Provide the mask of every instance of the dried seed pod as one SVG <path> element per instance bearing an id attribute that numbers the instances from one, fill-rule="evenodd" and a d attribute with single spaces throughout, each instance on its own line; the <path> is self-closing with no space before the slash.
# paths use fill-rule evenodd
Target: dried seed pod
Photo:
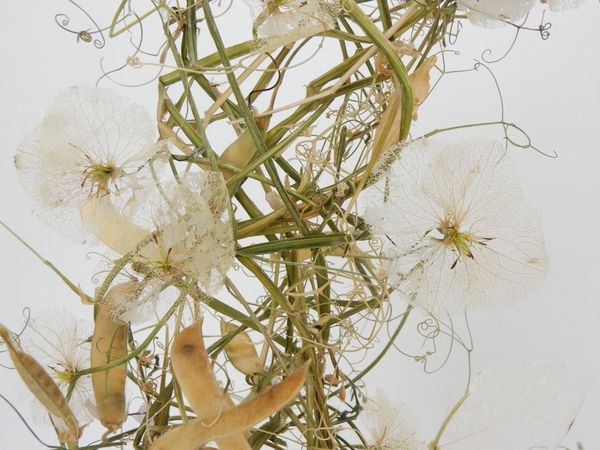
<path id="1" fill-rule="evenodd" d="M 225 347 L 225 351 L 229 359 L 236 369 L 246 375 L 262 371 L 264 367 L 260 362 L 256 349 L 250 337 L 247 332 L 239 332 L 231 339 Z M 221 319 L 220 325 L 221 333 L 224 335 L 237 330 L 237 326 Z"/>
<path id="2" fill-rule="evenodd" d="M 31 356 L 21 350 L 11 336 L 9 330 L 0 324 L 0 335 L 4 341 L 17 371 L 29 389 L 45 408 L 56 418 L 62 421 L 65 429 L 59 436 L 59 440 L 69 443 L 69 447 L 74 446 L 81 435 L 81 430 L 76 419 L 60 389 L 51 377 L 37 361 Z"/>
<path id="3" fill-rule="evenodd" d="M 211 416 L 201 417 L 190 421 L 186 424 L 173 429 L 166 433 L 153 443 L 149 450 L 194 450 L 211 440 L 219 441 L 219 439 L 234 434 L 238 434 L 267 418 L 284 407 L 296 397 L 304 384 L 310 362 L 306 362 L 303 366 L 278 384 L 252 398 L 229 410 Z"/>
<path id="4" fill-rule="evenodd" d="M 128 326 L 115 322 L 111 316 L 111 307 L 123 296 L 134 298 L 138 281 L 119 284 L 108 291 L 95 319 L 95 325 L 91 348 L 91 368 L 100 367 L 122 358 L 127 354 L 127 346 Z M 92 384 L 100 422 L 111 432 L 120 428 L 127 418 L 125 395 L 125 383 L 128 366 L 124 363 L 103 371 L 92 373 Z"/>
<path id="5" fill-rule="evenodd" d="M 233 143 L 229 145 L 219 158 L 220 161 L 228 163 L 242 169 L 245 167 L 255 158 L 257 150 L 256 145 L 248 129 L 246 129 Z M 270 116 L 255 118 L 255 122 L 262 136 L 265 134 L 270 122 Z M 225 180 L 226 181 L 234 176 L 236 173 L 230 170 L 222 169 L 221 171 Z M 241 184 L 241 182 L 228 187 L 230 195 L 234 195 L 236 190 Z"/>
<path id="6" fill-rule="evenodd" d="M 216 379 L 205 348 L 202 333 L 202 319 L 179 333 L 174 340 L 171 350 L 171 360 L 175 376 L 185 396 L 196 414 L 200 417 L 217 415 L 224 411 L 231 409 L 234 405 L 229 396 L 225 394 Z M 241 432 L 222 439 L 217 439 L 217 444 L 221 450 L 239 450 L 250 449 L 247 439 Z"/>

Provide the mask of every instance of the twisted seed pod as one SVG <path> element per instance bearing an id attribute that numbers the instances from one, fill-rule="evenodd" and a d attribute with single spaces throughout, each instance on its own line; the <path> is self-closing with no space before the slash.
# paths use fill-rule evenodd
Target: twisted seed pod
<path id="1" fill-rule="evenodd" d="M 0 336 L 4 341 L 17 371 L 29 389 L 45 408 L 56 418 L 61 420 L 66 428 L 59 436 L 59 440 L 69 443 L 69 448 L 77 448 L 77 441 L 82 434 L 76 419 L 67 402 L 64 396 L 55 382 L 39 363 L 31 356 L 21 350 L 11 336 L 9 330 L 0 324 Z"/>

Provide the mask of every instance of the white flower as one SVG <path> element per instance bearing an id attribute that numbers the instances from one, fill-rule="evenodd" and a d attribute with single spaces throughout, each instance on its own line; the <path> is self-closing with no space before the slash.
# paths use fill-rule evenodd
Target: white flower
<path id="1" fill-rule="evenodd" d="M 63 394 L 67 397 L 69 385 L 75 374 L 90 367 L 89 357 L 90 353 L 90 343 L 85 341 L 92 335 L 93 327 L 91 322 L 76 319 L 66 308 L 43 311 L 31 319 L 21 336 L 21 346 L 42 365 L 57 384 Z M 93 397 L 90 375 L 85 375 L 78 378 L 68 400 L 68 404 L 80 424 L 85 424 L 93 421 L 93 417 L 86 406 L 86 402 Z M 33 407 L 34 418 L 40 422 L 44 422 L 46 410 L 39 404 L 40 408 Z"/>
<path id="2" fill-rule="evenodd" d="M 124 305 L 125 310 L 119 319 L 124 321 L 139 320 L 136 316 L 138 312 L 143 316 L 148 316 L 139 309 L 145 303 L 156 303 L 161 284 L 193 281 L 201 285 L 204 290 L 212 293 L 221 287 L 235 257 L 235 244 L 227 207 L 229 199 L 228 192 L 221 174 L 213 172 L 189 172 L 181 175 L 178 179 L 146 191 L 139 200 L 148 210 L 146 214 L 151 222 L 146 223 L 138 222 L 140 226 L 130 223 L 126 228 L 133 228 L 132 236 L 136 236 L 125 249 L 132 250 L 131 246 L 138 237 L 152 236 L 148 243 L 140 249 L 133 259 L 132 265 L 134 270 L 146 277 L 144 284 L 147 288 L 139 296 L 137 302 Z M 122 228 L 102 235 L 107 237 L 107 241 L 122 232 Z M 112 220 L 105 220 L 106 227 L 111 227 Z M 135 219 L 139 219 L 142 215 L 138 214 Z M 153 230 L 140 232 L 139 230 Z"/>
<path id="3" fill-rule="evenodd" d="M 466 9 L 466 14 L 468 18 L 473 24 L 483 27 L 495 27 L 503 25 L 506 22 L 515 22 L 524 17 L 536 4 L 536 0 L 458 0 L 457 3 L 461 9 Z"/>
<path id="4" fill-rule="evenodd" d="M 559 449 L 558 445 L 562 442 L 573 424 L 588 392 L 595 378 L 570 365 L 548 361 L 511 361 L 490 368 L 479 373 L 470 388 L 470 394 L 454 414 L 437 448 L 444 450 L 468 450 L 477 449 L 494 450 L 521 449 Z"/>
<path id="5" fill-rule="evenodd" d="M 382 156 L 382 161 L 399 152 L 400 158 L 389 167 L 380 181 L 368 191 L 365 220 L 376 234 L 385 236 L 387 257 L 384 261 L 389 283 L 396 288 L 412 303 L 439 317 L 460 313 L 470 308 L 510 305 L 536 288 L 544 281 L 549 265 L 539 220 L 532 205 L 523 198 L 515 167 L 499 142 L 487 140 L 473 140 L 455 143 L 419 139 L 402 148 L 394 147 Z"/>
<path id="6" fill-rule="evenodd" d="M 550 10 L 556 12 L 574 9 L 579 7 L 584 4 L 586 0 L 540 0 L 540 2 L 544 4 L 547 3 Z"/>
<path id="7" fill-rule="evenodd" d="M 153 122 L 142 107 L 122 97 L 113 90 L 80 85 L 62 92 L 56 98 L 43 122 L 30 133 L 20 144 L 15 156 L 15 164 L 19 180 L 28 194 L 34 201 L 36 211 L 41 220 L 67 238 L 80 239 L 87 234 L 84 223 L 79 216 L 79 211 L 90 199 L 101 198 L 112 203 L 120 210 L 134 196 L 135 191 L 150 181 L 149 160 L 165 147 L 165 140 L 155 144 Z"/>
<path id="8" fill-rule="evenodd" d="M 227 208 L 228 194 L 221 173 L 211 172 L 189 172 L 181 176 L 178 180 L 163 184 L 159 190 L 154 190 L 152 196 L 145 198 L 144 202 L 154 206 L 154 216 L 155 228 L 154 237 L 147 247 L 142 248 L 136 260 L 146 265 L 146 269 L 151 271 L 150 276 L 154 278 L 177 278 L 188 277 L 198 281 L 205 289 L 213 291 L 222 284 L 224 276 L 231 266 L 235 254 L 233 235 Z"/>
<path id="9" fill-rule="evenodd" d="M 426 450 L 426 446 L 418 439 L 418 424 L 416 418 L 410 408 L 405 404 L 401 403 L 397 404 L 390 401 L 382 390 L 378 388 L 376 397 L 371 399 L 365 404 L 364 408 L 359 417 L 364 424 L 371 435 L 371 440 L 368 445 L 368 450 Z"/>
<path id="10" fill-rule="evenodd" d="M 333 28 L 335 19 L 339 13 L 339 5 L 320 0 L 258 0 L 247 1 L 255 18 L 253 28 L 255 36 L 266 41 L 266 46 L 270 48 L 276 46 L 284 46 L 327 30 Z"/>

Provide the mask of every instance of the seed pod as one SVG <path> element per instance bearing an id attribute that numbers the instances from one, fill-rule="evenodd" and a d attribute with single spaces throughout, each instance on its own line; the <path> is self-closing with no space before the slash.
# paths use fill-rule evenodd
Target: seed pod
<path id="1" fill-rule="evenodd" d="M 229 145 L 219 158 L 220 161 L 228 163 L 242 169 L 244 168 L 255 158 L 257 150 L 256 145 L 248 129 L 246 129 L 233 143 Z M 270 122 L 270 116 L 255 118 L 255 122 L 262 136 L 265 134 Z M 226 182 L 237 173 L 223 168 L 221 171 Z M 241 182 L 228 186 L 229 193 L 233 196 L 236 190 L 241 184 Z"/>
<path id="2" fill-rule="evenodd" d="M 80 215 L 88 230 L 91 232 L 107 246 L 118 253 L 123 255 L 135 249 L 138 243 L 150 235 L 150 231 L 136 225 L 118 212 L 108 197 L 106 198 L 102 197 L 98 198 L 90 198 L 80 209 Z"/>
<path id="3" fill-rule="evenodd" d="M 296 397 L 304 384 L 310 362 L 306 362 L 303 366 L 278 384 L 263 392 L 255 397 L 219 414 L 206 417 L 201 417 L 190 421 L 186 424 L 171 430 L 155 441 L 149 450 L 194 450 L 211 440 L 216 440 L 233 434 L 240 433 L 267 418 L 284 407 Z"/>
<path id="4" fill-rule="evenodd" d="M 225 394 L 216 379 L 205 348 L 202 333 L 202 319 L 179 333 L 174 340 L 171 350 L 171 360 L 175 376 L 187 400 L 198 417 L 211 416 L 222 412 L 231 409 L 234 405 L 229 396 Z M 216 441 L 221 450 L 239 450 L 250 449 L 247 439 L 242 432 Z"/>
<path id="5" fill-rule="evenodd" d="M 236 369 L 246 375 L 262 371 L 264 367 L 260 362 L 256 349 L 250 337 L 247 332 L 239 332 L 226 344 L 225 351 L 229 359 Z M 229 323 L 221 319 L 220 325 L 221 333 L 224 335 L 235 331 L 238 327 L 233 324 Z"/>
<path id="6" fill-rule="evenodd" d="M 116 303 L 118 297 L 127 296 L 134 298 L 137 282 L 129 282 L 117 285 L 108 291 L 95 319 L 95 325 L 91 348 L 91 367 L 93 368 L 105 365 L 122 358 L 127 354 L 127 346 L 128 326 L 116 322 L 111 318 L 110 309 L 112 303 Z M 125 395 L 125 383 L 128 366 L 124 363 L 103 371 L 92 373 L 92 384 L 100 422 L 111 432 L 120 428 L 127 418 Z"/>
<path id="7" fill-rule="evenodd" d="M 11 336 L 9 330 L 0 324 L 0 335 L 4 341 L 17 371 L 29 389 L 45 408 L 56 418 L 63 422 L 66 430 L 59 435 L 59 439 L 63 442 L 68 442 L 70 447 L 75 444 L 81 435 L 81 431 L 76 419 L 60 389 L 51 377 L 37 361 L 31 356 L 21 350 Z"/>

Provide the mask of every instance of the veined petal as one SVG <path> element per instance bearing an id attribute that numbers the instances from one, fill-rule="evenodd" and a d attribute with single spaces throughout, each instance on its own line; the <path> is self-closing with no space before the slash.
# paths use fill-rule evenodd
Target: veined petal
<path id="1" fill-rule="evenodd" d="M 154 156 L 165 149 L 166 141 L 154 142 L 154 126 L 147 112 L 140 106 L 119 95 L 113 90 L 81 85 L 70 88 L 57 96 L 43 122 L 22 140 L 14 157 L 19 181 L 34 202 L 36 213 L 44 223 L 66 237 L 78 240 L 90 234 L 79 218 L 79 209 L 92 197 L 108 197 L 119 210 L 124 207 L 138 189 L 152 181 L 150 163 Z"/>
<path id="2" fill-rule="evenodd" d="M 440 318 L 477 307 L 509 306 L 542 284 L 549 266 L 539 219 L 532 205 L 523 198 L 515 167 L 499 143 L 486 140 L 477 140 L 455 143 L 428 140 L 412 142 L 401 150 L 399 159 L 389 166 L 378 183 L 367 191 L 367 207 L 365 219 L 375 233 L 386 237 L 384 266 L 390 284 L 395 287 L 412 303 Z M 390 155 L 383 154 L 382 161 Z"/>

